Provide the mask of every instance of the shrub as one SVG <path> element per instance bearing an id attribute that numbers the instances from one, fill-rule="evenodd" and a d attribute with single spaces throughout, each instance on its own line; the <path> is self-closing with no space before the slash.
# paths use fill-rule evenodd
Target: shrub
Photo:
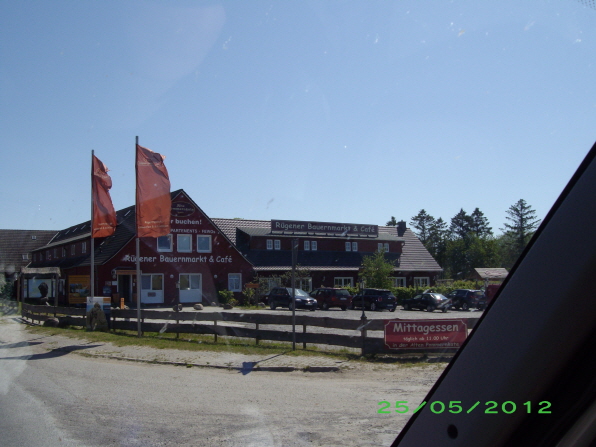
<path id="1" fill-rule="evenodd" d="M 219 300 L 220 304 L 225 304 L 230 302 L 230 300 L 234 299 L 234 293 L 228 290 L 222 290 L 218 292 Z"/>

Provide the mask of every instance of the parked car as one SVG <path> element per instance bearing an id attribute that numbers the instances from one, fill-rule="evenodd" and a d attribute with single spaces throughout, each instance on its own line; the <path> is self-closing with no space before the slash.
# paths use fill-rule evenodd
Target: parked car
<path id="1" fill-rule="evenodd" d="M 382 289 L 375 289 L 370 288 L 362 290 L 352 298 L 352 304 L 349 308 L 353 309 L 357 307 L 370 309 L 372 311 L 382 311 L 383 309 L 387 309 L 392 312 L 395 311 L 397 304 L 397 299 L 390 290 Z"/>
<path id="2" fill-rule="evenodd" d="M 274 287 L 268 295 L 268 302 L 271 309 L 274 310 L 278 307 L 287 307 L 292 311 L 292 288 L 280 287 Z M 296 308 L 310 309 L 312 311 L 316 310 L 317 306 L 317 301 L 308 294 L 308 293 L 301 289 L 295 289 L 295 296 Z"/>
<path id="3" fill-rule="evenodd" d="M 320 288 L 313 290 L 309 295 L 317 300 L 317 307 L 327 310 L 332 307 L 338 307 L 345 311 L 352 303 L 352 297 L 348 290 L 340 288 Z"/>
<path id="4" fill-rule="evenodd" d="M 404 310 L 411 310 L 415 309 L 426 310 L 429 312 L 433 312 L 435 310 L 440 310 L 443 312 L 447 312 L 450 308 L 452 303 L 450 299 L 439 293 L 424 293 L 411 298 L 403 299 L 402 304 Z"/>
<path id="5" fill-rule="evenodd" d="M 452 304 L 452 308 L 455 308 L 457 310 L 461 309 L 467 311 L 473 308 L 477 308 L 479 302 L 483 295 L 483 292 L 480 290 L 464 289 L 455 289 L 447 295 L 447 298 L 451 299 Z"/>
<path id="6" fill-rule="evenodd" d="M 480 310 L 484 310 L 492 300 L 501 286 L 501 284 L 489 284 L 484 291 L 483 296 L 479 300 L 476 307 Z"/>

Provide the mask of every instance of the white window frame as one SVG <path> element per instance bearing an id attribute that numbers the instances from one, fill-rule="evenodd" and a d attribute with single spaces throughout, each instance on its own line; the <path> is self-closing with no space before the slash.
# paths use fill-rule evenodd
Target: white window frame
<path id="1" fill-rule="evenodd" d="M 318 247 L 317 241 L 311 241 L 311 250 L 313 251 L 317 251 Z"/>
<path id="2" fill-rule="evenodd" d="M 87 242 L 85 241 L 84 240 L 81 244 L 82 253 L 86 253 L 87 251 Z"/>
<path id="3" fill-rule="evenodd" d="M 386 253 L 389 253 L 390 249 L 389 251 L 389 243 L 384 243 L 383 247 Z"/>
<path id="4" fill-rule="evenodd" d="M 62 249 L 62 257 L 65 258 L 67 257 L 67 251 L 66 247 L 63 246 Z"/>
<path id="5" fill-rule="evenodd" d="M 190 234 L 177 234 L 177 243 L 176 241 L 177 252 L 187 253 L 191 253 L 192 251 L 192 235 Z M 181 239 L 187 239 L 189 243 L 189 249 L 185 250 L 180 249 L 181 243 Z"/>
<path id="6" fill-rule="evenodd" d="M 414 287 L 423 288 L 429 287 L 430 285 L 430 277 L 414 277 L 413 279 L 414 283 Z"/>
<path id="7" fill-rule="evenodd" d="M 196 243 L 196 249 L 197 253 L 211 253 L 212 251 L 212 239 L 211 235 L 197 235 Z M 208 245 L 209 245 L 208 249 L 200 249 L 201 244 L 199 243 L 199 239 L 208 240 Z"/>
<path id="8" fill-rule="evenodd" d="M 269 239 L 267 239 L 266 242 L 266 246 L 267 250 L 273 250 L 273 240 Z"/>
<path id="9" fill-rule="evenodd" d="M 234 292 L 242 292 L 242 274 L 240 273 L 229 273 L 228 276 L 228 290 Z"/>
<path id="10" fill-rule="evenodd" d="M 406 277 L 390 277 L 390 278 L 392 282 L 392 287 L 396 288 L 401 287 L 406 287 Z"/>
<path id="11" fill-rule="evenodd" d="M 172 234 L 169 234 L 165 236 L 160 236 L 156 238 L 157 251 L 160 252 L 172 252 L 173 250 L 173 239 Z M 160 247 L 160 241 L 163 243 L 166 239 L 163 238 L 167 238 L 167 240 L 169 243 L 169 247 L 165 248 L 166 247 Z"/>
<path id="12" fill-rule="evenodd" d="M 29 260 L 29 254 L 22 254 L 22 260 Z"/>
<path id="13" fill-rule="evenodd" d="M 76 244 L 72 244 L 71 247 L 71 251 L 70 249 L 71 255 L 72 256 L 74 256 L 76 253 Z"/>
<path id="14" fill-rule="evenodd" d="M 53 257 L 56 259 L 58 259 L 58 252 L 57 248 L 54 248 L 53 251 Z"/>
<path id="15" fill-rule="evenodd" d="M 383 250 L 383 243 L 378 243 L 378 246 L 377 251 L 380 252 Z"/>
<path id="16" fill-rule="evenodd" d="M 334 277 L 334 287 L 353 287 L 353 278 L 351 277 Z"/>
<path id="17" fill-rule="evenodd" d="M 310 249 L 310 241 L 306 240 L 304 240 L 303 243 L 303 248 L 305 251 L 309 251 Z"/>
<path id="18" fill-rule="evenodd" d="M 304 278 L 296 278 L 296 287 L 305 291 L 306 292 L 311 292 L 312 290 L 312 278 L 310 277 L 306 277 Z"/>
<path id="19" fill-rule="evenodd" d="M 351 251 L 351 242 L 347 241 L 346 243 L 345 241 L 345 251 Z"/>
<path id="20" fill-rule="evenodd" d="M 274 240 L 274 249 L 276 250 L 280 250 L 281 248 L 281 241 L 279 240 Z"/>
<path id="21" fill-rule="evenodd" d="M 353 242 L 352 241 L 351 246 L 353 252 L 357 252 L 358 250 L 358 242 Z"/>

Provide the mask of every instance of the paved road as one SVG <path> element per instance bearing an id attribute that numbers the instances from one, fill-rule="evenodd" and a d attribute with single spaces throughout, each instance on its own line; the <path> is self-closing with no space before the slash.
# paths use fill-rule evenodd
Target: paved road
<path id="1" fill-rule="evenodd" d="M 380 401 L 406 400 L 417 406 L 442 370 L 445 364 L 432 364 L 421 367 L 378 366 L 335 373 L 286 373 L 233 371 L 144 364 L 86 357 L 79 354 L 94 349 L 89 343 L 73 340 L 68 351 L 53 349 L 47 338 L 29 332 L 11 318 L 0 320 L 0 428 L 2 446 L 101 446 L 105 445 L 148 446 L 190 445 L 209 446 L 330 446 L 390 445 L 410 415 L 377 414 Z"/>

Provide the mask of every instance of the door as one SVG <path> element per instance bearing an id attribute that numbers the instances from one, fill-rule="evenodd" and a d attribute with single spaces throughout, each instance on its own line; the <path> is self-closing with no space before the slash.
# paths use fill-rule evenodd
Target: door
<path id="1" fill-rule="evenodd" d="M 180 303 L 197 303 L 202 302 L 202 281 L 201 274 L 180 274 L 179 279 L 180 288 L 179 291 Z"/>
<path id="2" fill-rule="evenodd" d="M 117 288 L 120 298 L 124 298 L 126 302 L 131 302 L 132 294 L 132 286 L 131 275 L 118 275 L 118 281 Z"/>

